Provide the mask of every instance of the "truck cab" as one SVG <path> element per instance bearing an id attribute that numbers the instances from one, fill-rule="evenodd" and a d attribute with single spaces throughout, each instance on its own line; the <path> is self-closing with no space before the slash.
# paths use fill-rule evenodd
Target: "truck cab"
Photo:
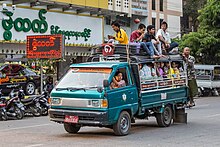
<path id="1" fill-rule="evenodd" d="M 185 75 L 183 75 L 176 77 L 150 77 L 152 78 L 141 77 L 140 72 L 140 65 L 146 66 L 149 64 L 157 66 L 155 63 L 164 62 L 171 64 L 171 62 L 182 62 L 184 68 L 184 62 L 180 56 L 171 57 L 154 61 L 156 60 L 143 57 L 138 57 L 131 54 L 121 54 L 121 48 L 124 48 L 119 45 L 120 53 L 117 53 L 117 46 L 114 48 L 115 54 L 102 56 L 97 49 L 93 53 L 89 62 L 71 65 L 69 70 L 63 77 L 52 91 L 51 94 L 51 109 L 49 110 L 50 120 L 63 124 L 66 131 L 70 133 L 76 133 L 84 126 L 95 126 L 112 128 L 115 134 L 120 136 L 129 134 L 131 123 L 135 123 L 135 120 L 139 118 L 143 119 L 152 116 L 157 118 L 158 125 L 162 127 L 169 127 L 172 121 L 177 122 L 187 122 L 187 116 L 185 112 L 185 107 L 188 101 L 187 79 Z M 118 73 L 120 73 L 120 81 L 116 82 Z M 126 61 L 129 57 L 130 61 Z M 185 70 L 181 72 L 184 74 Z"/>

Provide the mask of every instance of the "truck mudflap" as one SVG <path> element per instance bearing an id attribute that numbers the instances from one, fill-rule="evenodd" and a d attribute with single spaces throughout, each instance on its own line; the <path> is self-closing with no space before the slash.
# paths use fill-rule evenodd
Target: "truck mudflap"
<path id="1" fill-rule="evenodd" d="M 72 110 L 54 109 L 49 109 L 49 112 L 50 120 L 53 121 L 60 123 L 64 123 L 66 121 L 64 121 L 66 116 L 76 116 L 78 117 L 78 121 L 77 124 L 87 126 L 104 126 L 109 125 L 108 118 L 108 112 L 92 111 L 84 111 Z"/>

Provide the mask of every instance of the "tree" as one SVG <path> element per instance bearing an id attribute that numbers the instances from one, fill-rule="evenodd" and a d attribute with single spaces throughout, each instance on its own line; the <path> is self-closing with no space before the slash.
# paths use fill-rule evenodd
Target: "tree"
<path id="1" fill-rule="evenodd" d="M 180 45 L 182 48 L 186 46 L 190 47 L 192 51 L 192 54 L 196 57 L 200 57 L 200 62 L 207 64 L 220 64 L 220 13 L 220 1 L 218 0 L 208 0 L 207 3 L 204 8 L 199 11 L 199 15 L 200 14 L 198 18 L 200 25 L 198 29 L 198 32 L 192 32 L 183 36 L 182 41 Z"/>
<path id="2" fill-rule="evenodd" d="M 198 9 L 199 10 L 204 7 L 205 4 L 207 0 L 183 0 L 183 17 L 181 19 L 181 23 L 182 31 L 183 33 L 187 33 L 191 31 L 197 31 L 198 25 L 198 19 L 197 19 L 199 15 Z M 192 27 L 193 25 L 193 29 Z"/>

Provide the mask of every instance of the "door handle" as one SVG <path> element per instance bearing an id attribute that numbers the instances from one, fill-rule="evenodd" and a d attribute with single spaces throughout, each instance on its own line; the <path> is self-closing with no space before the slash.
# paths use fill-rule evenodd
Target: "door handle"
<path id="1" fill-rule="evenodd" d="M 128 91 L 129 94 L 133 94 L 133 92 L 132 91 Z"/>

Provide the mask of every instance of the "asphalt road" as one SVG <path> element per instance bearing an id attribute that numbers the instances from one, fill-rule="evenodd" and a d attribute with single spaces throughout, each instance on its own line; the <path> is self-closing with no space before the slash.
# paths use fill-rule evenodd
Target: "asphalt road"
<path id="1" fill-rule="evenodd" d="M 113 131 L 111 129 L 90 127 L 81 128 L 78 134 L 69 134 L 65 132 L 62 125 L 52 122 L 50 122 L 48 117 L 41 117 L 37 118 L 31 117 L 24 118 L 23 120 L 18 120 L 0 121 L 0 147 L 62 147 L 87 146 L 91 147 L 114 146 L 126 147 L 127 146 L 136 147 L 140 146 L 145 147 L 175 147 L 179 146 L 184 147 L 188 146 L 191 147 L 220 147 L 220 97 L 210 97 L 208 98 L 200 98 L 196 100 L 196 107 L 187 110 L 188 116 L 188 124 L 173 124 L 167 128 L 162 128 L 158 127 L 154 118 L 147 120 L 139 120 L 136 124 L 132 125 L 131 133 L 127 136 L 119 137 L 114 135 Z"/>

